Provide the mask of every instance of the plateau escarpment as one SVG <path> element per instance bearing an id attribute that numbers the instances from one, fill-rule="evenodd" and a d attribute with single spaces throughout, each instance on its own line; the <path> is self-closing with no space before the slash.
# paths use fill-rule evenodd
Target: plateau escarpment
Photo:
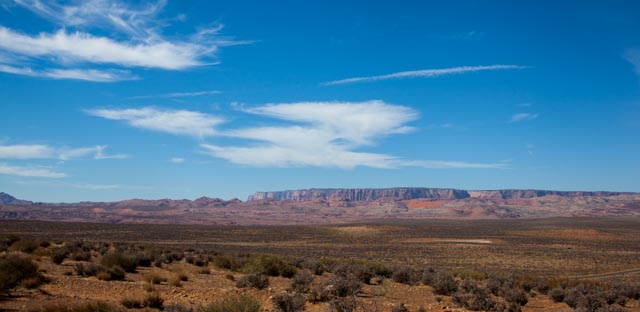
<path id="1" fill-rule="evenodd" d="M 541 190 L 519 190 L 515 189 L 507 190 L 482 190 L 470 191 L 457 189 L 412 187 L 410 188 L 364 188 L 342 189 L 307 189 L 283 191 L 265 192 L 257 192 L 253 195 L 249 196 L 248 201 L 262 200 L 267 199 L 281 201 L 287 200 L 300 201 L 321 200 L 319 199 L 330 200 L 365 201 L 388 200 L 403 200 L 422 199 L 449 200 L 470 198 L 497 199 L 522 199 L 539 197 L 553 195 L 563 197 L 573 197 L 596 196 L 604 197 L 609 196 L 628 195 L 634 193 L 612 192 L 559 191 Z"/>

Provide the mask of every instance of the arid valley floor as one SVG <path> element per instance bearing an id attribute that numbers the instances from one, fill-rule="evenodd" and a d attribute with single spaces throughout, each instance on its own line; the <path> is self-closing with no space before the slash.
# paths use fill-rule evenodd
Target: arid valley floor
<path id="1" fill-rule="evenodd" d="M 6 247 L 9 253 L 27 253 L 35 262 L 47 282 L 35 288 L 17 287 L 6 294 L 0 302 L 0 309 L 55 311 L 54 307 L 103 302 L 113 309 L 125 309 L 125 301 L 140 301 L 140 306 L 129 303 L 129 308 L 142 307 L 149 294 L 161 296 L 165 310 L 183 311 L 200 307 L 242 294 L 257 298 L 263 310 L 277 311 L 275 298 L 293 301 L 300 296 L 307 311 L 335 311 L 343 298 L 354 298 L 358 311 L 401 311 L 401 303 L 409 311 L 464 311 L 479 307 L 483 310 L 515 310 L 513 302 L 524 311 L 568 311 L 588 305 L 587 311 L 640 311 L 638 298 L 640 279 L 640 217 L 617 218 L 567 218 L 500 220 L 392 220 L 334 225 L 301 226 L 163 225 L 110 224 L 30 221 L 0 221 L 0 237 L 20 237 L 17 243 Z M 127 255 L 149 256 L 148 263 L 141 262 L 121 280 L 81 272 L 93 263 L 108 267 L 104 259 L 117 252 Z M 347 296 L 333 294 L 322 297 L 323 291 L 332 290 L 338 276 L 358 276 L 361 282 L 357 290 Z M 259 271 L 268 275 L 268 287 L 239 287 L 238 280 Z M 447 272 L 457 286 L 452 292 L 439 290 L 429 273 Z M 293 289 L 292 281 L 297 281 L 302 273 L 308 271 L 312 279 L 305 288 Z M 289 267 L 291 272 L 264 272 L 265 261 Z M 487 295 L 494 303 L 478 303 L 473 294 L 492 289 L 494 294 Z M 69 250 L 60 264 L 52 263 L 54 253 L 65 248 Z M 610 293 L 624 285 L 626 300 L 620 300 Z M 50 242 L 26 249 L 19 241 Z M 524 289 L 518 296 L 499 287 Z M 180 257 L 168 261 L 170 253 L 179 253 Z M 524 296 L 526 303 L 518 300 L 514 298 Z M 564 298 L 556 298 L 562 289 Z M 282 299 L 283 292 L 291 296 Z"/>

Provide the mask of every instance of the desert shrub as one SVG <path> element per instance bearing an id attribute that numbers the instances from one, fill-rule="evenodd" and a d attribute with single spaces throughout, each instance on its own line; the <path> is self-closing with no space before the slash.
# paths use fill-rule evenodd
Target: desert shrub
<path id="1" fill-rule="evenodd" d="M 176 303 L 172 304 L 166 305 L 164 307 L 164 311 L 167 312 L 194 312 L 199 311 L 201 310 L 197 310 L 192 307 L 186 305 L 180 304 L 174 304 Z"/>
<path id="2" fill-rule="evenodd" d="M 564 300 L 565 294 L 565 290 L 562 288 L 559 287 L 552 289 L 548 292 L 548 296 L 555 302 L 563 302 Z"/>
<path id="3" fill-rule="evenodd" d="M 369 264 L 369 269 L 371 270 L 374 275 L 381 277 L 390 278 L 394 272 L 394 271 L 390 266 L 380 263 L 371 263 L 373 264 Z"/>
<path id="4" fill-rule="evenodd" d="M 91 253 L 87 251 L 78 251 L 69 255 L 69 258 L 76 261 L 90 261 L 91 259 Z"/>
<path id="5" fill-rule="evenodd" d="M 612 284 L 606 293 L 606 299 L 608 304 L 612 304 L 616 303 L 620 305 L 624 305 L 629 299 L 640 299 L 640 284 L 632 284 L 626 281 L 620 281 Z"/>
<path id="6" fill-rule="evenodd" d="M 549 292 L 550 288 L 550 286 L 548 282 L 544 280 L 540 280 L 534 287 L 533 289 L 538 292 L 542 294 L 546 294 Z"/>
<path id="7" fill-rule="evenodd" d="M 590 311 L 595 311 L 608 305 L 605 300 L 606 296 L 602 289 L 592 284 L 581 283 L 566 292 L 563 301 L 572 308 Z"/>
<path id="8" fill-rule="evenodd" d="M 151 272 L 153 273 L 148 273 L 144 278 L 148 283 L 156 285 L 167 281 L 167 278 L 157 273 Z"/>
<path id="9" fill-rule="evenodd" d="M 421 283 L 424 285 L 432 285 L 435 274 L 435 272 L 433 268 L 429 268 L 424 270 L 421 278 Z"/>
<path id="10" fill-rule="evenodd" d="M 43 240 L 39 242 L 39 246 L 42 248 L 47 248 L 52 244 L 47 240 Z"/>
<path id="11" fill-rule="evenodd" d="M 265 274 L 269 276 L 281 276 L 290 278 L 296 274 L 296 268 L 279 257 L 271 255 L 258 255 L 250 258 L 243 266 L 243 271 L 251 273 L 258 273 Z"/>
<path id="12" fill-rule="evenodd" d="M 21 239 L 19 236 L 12 234 L 10 234 L 6 236 L 3 241 L 7 246 L 12 246 L 13 244 Z"/>
<path id="13" fill-rule="evenodd" d="M 32 311 L 43 312 L 116 312 L 120 310 L 108 304 L 99 302 L 97 303 L 87 303 L 75 305 L 64 305 L 54 304 L 45 306 L 40 308 Z"/>
<path id="14" fill-rule="evenodd" d="M 353 275 L 345 277 L 345 276 L 336 275 L 325 281 L 322 285 L 320 285 L 312 290 L 311 299 L 314 301 L 326 301 L 340 297 L 354 296 L 358 294 L 362 287 L 362 282 L 353 276 Z"/>
<path id="15" fill-rule="evenodd" d="M 200 309 L 203 312 L 260 312 L 262 304 L 258 299 L 254 298 L 249 295 L 243 294 L 245 295 L 238 295 L 227 297 L 220 301 L 211 304 Z"/>
<path id="16" fill-rule="evenodd" d="M 310 286 L 314 279 L 313 275 L 306 271 L 305 271 L 295 275 L 292 280 L 291 289 L 292 289 L 297 292 L 307 292 L 310 288 Z"/>
<path id="17" fill-rule="evenodd" d="M 39 242 L 35 240 L 31 239 L 21 239 L 17 241 L 16 241 L 11 245 L 11 249 L 15 251 L 18 251 L 26 253 L 31 253 L 36 250 L 39 246 Z"/>
<path id="18" fill-rule="evenodd" d="M 495 305 L 495 301 L 490 296 L 490 290 L 480 286 L 476 281 L 468 280 L 464 280 L 461 284 L 459 290 L 453 294 L 452 299 L 455 304 L 470 310 L 489 310 Z"/>
<path id="19" fill-rule="evenodd" d="M 24 256 L 17 254 L 10 254 L 0 259 L 0 292 L 5 292 L 12 288 L 16 287 L 22 281 L 32 278 L 41 279 L 41 277 L 38 271 L 38 266 L 30 259 Z"/>
<path id="20" fill-rule="evenodd" d="M 391 312 L 409 312 L 409 310 L 407 309 L 403 303 L 399 303 L 401 304 L 398 304 L 393 307 L 392 306 Z"/>
<path id="21" fill-rule="evenodd" d="M 528 300 L 527 294 L 523 290 L 519 288 L 506 287 L 501 290 L 500 294 L 504 299 L 506 303 L 510 306 L 523 306 L 527 304 Z"/>
<path id="22" fill-rule="evenodd" d="M 143 304 L 142 300 L 135 298 L 125 298 L 120 301 L 120 302 L 122 305 L 128 309 L 140 309 L 144 307 L 144 302 Z"/>
<path id="23" fill-rule="evenodd" d="M 85 264 L 83 263 L 77 263 L 75 266 L 75 270 L 77 275 L 86 277 L 89 276 L 96 276 L 98 273 L 103 272 L 107 272 L 108 269 L 104 266 L 92 263 Z"/>
<path id="24" fill-rule="evenodd" d="M 355 298 L 351 297 L 347 297 L 343 298 L 335 298 L 331 300 L 328 309 L 331 312 L 351 312 L 356 310 L 357 304 Z"/>
<path id="25" fill-rule="evenodd" d="M 218 255 L 213 258 L 213 264 L 217 267 L 223 269 L 234 271 L 236 271 L 239 269 L 240 265 L 236 260 L 228 256 Z"/>
<path id="26" fill-rule="evenodd" d="M 419 279 L 416 272 L 414 272 L 411 268 L 404 266 L 395 269 L 391 277 L 394 282 L 401 283 L 411 285 L 416 283 Z"/>
<path id="27" fill-rule="evenodd" d="M 145 252 L 141 252 L 143 253 L 138 253 L 135 258 L 137 266 L 146 267 L 150 267 L 153 262 L 155 261 L 155 257 L 153 254 Z"/>
<path id="28" fill-rule="evenodd" d="M 322 275 L 327 269 L 323 262 L 317 259 L 310 258 L 306 258 L 296 263 L 296 267 L 303 269 L 309 270 L 311 272 L 316 275 Z"/>
<path id="29" fill-rule="evenodd" d="M 111 275 L 107 272 L 100 272 L 96 274 L 96 278 L 98 278 L 100 280 L 106 281 L 110 281 L 111 279 Z"/>
<path id="30" fill-rule="evenodd" d="M 131 273 L 135 272 L 137 265 L 137 260 L 135 256 L 128 255 L 124 253 L 120 252 L 113 252 L 107 254 L 103 256 L 101 260 L 101 264 L 107 267 L 114 267 L 118 266 L 126 271 Z"/>
<path id="31" fill-rule="evenodd" d="M 158 293 L 153 292 L 149 294 L 143 299 L 143 303 L 145 307 L 150 308 L 159 309 L 163 309 L 164 300 L 163 299 Z"/>
<path id="32" fill-rule="evenodd" d="M 53 250 L 50 255 L 52 262 L 59 265 L 60 264 L 66 259 L 68 255 L 68 251 L 64 248 L 58 248 L 54 250 Z"/>
<path id="33" fill-rule="evenodd" d="M 435 293 L 441 295 L 449 295 L 457 290 L 457 284 L 451 275 L 443 272 L 438 272 L 434 274 L 431 285 L 433 288 Z"/>
<path id="34" fill-rule="evenodd" d="M 43 277 L 37 276 L 39 277 L 31 277 L 23 279 L 19 284 L 19 286 L 24 288 L 31 289 L 37 288 L 37 287 L 41 285 L 43 281 Z"/>
<path id="35" fill-rule="evenodd" d="M 273 305 L 276 311 L 287 312 L 297 312 L 305 310 L 305 304 L 306 300 L 305 297 L 299 294 L 294 294 L 285 293 L 274 296 L 272 299 Z"/>
<path id="36" fill-rule="evenodd" d="M 252 288 L 263 289 L 269 286 L 269 280 L 266 274 L 247 274 L 238 279 L 236 283 L 236 287 L 241 288 L 245 288 L 250 287 Z"/>

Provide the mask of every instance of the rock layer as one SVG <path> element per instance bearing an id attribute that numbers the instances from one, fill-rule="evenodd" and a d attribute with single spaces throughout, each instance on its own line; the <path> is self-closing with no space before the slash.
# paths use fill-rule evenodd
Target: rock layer
<path id="1" fill-rule="evenodd" d="M 614 196 L 633 193 L 609 192 L 560 191 L 538 190 L 486 190 L 470 191 L 454 189 L 426 188 L 422 187 L 414 187 L 410 188 L 383 188 L 379 189 L 369 188 L 341 189 L 308 189 L 270 192 L 257 192 L 253 195 L 249 196 L 248 201 L 263 200 L 267 199 L 281 201 L 290 200 L 295 201 L 328 200 L 366 201 L 383 200 L 396 200 L 429 199 L 448 200 L 469 198 L 470 197 L 492 199 L 513 199 L 532 198 L 552 195 L 564 197 L 601 196 Z"/>

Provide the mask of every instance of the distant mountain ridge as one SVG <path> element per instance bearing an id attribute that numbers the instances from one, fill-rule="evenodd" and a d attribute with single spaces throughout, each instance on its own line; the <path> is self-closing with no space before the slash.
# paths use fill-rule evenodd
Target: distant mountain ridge
<path id="1" fill-rule="evenodd" d="M 297 201 L 320 200 L 320 199 L 329 200 L 367 201 L 384 200 L 438 199 L 447 200 L 471 198 L 502 199 L 516 199 L 540 197 L 550 195 L 565 197 L 598 196 L 606 197 L 607 196 L 629 195 L 636 194 L 629 192 L 583 191 L 522 190 L 516 189 L 494 190 L 465 190 L 449 188 L 402 187 L 400 188 L 364 188 L 342 189 L 307 189 L 267 192 L 258 192 L 248 197 L 248 201 L 264 200 L 267 199 L 281 201 L 288 200 Z"/>

